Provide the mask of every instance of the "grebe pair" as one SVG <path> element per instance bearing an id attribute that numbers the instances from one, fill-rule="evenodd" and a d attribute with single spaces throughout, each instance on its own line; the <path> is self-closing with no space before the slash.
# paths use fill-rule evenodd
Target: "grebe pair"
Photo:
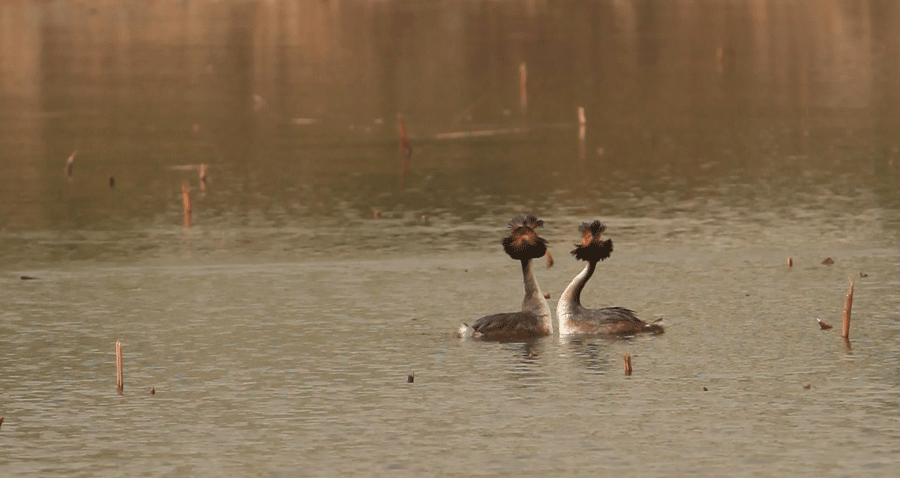
<path id="1" fill-rule="evenodd" d="M 531 260 L 544 256 L 547 242 L 537 234 L 536 228 L 543 226 L 543 222 L 532 215 L 514 217 L 509 224 L 510 234 L 502 240 L 505 252 L 511 257 L 521 261 L 525 288 L 525 297 L 520 312 L 494 314 L 480 318 L 470 326 L 464 323 L 459 332 L 461 336 L 470 336 L 484 340 L 517 340 L 552 335 L 553 329 L 550 308 L 534 276 Z M 595 271 L 597 263 L 609 257 L 613 249 L 611 240 L 601 240 L 605 227 L 601 222 L 596 220 L 590 223 L 584 223 L 578 228 L 582 235 L 582 241 L 571 253 L 576 259 L 586 261 L 588 265 L 570 283 L 558 301 L 557 312 L 560 334 L 631 335 L 644 332 L 659 334 L 665 330 L 657 323 L 646 323 L 639 319 L 632 310 L 621 307 L 611 307 L 596 309 L 586 309 L 581 305 L 580 296 L 585 285 Z"/>

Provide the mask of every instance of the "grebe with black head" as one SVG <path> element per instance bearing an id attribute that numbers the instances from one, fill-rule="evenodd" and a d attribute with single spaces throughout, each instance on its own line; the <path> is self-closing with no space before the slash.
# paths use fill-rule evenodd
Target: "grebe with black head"
<path id="1" fill-rule="evenodd" d="M 577 244 L 571 253 L 576 259 L 586 261 L 587 265 L 569 284 L 558 301 L 557 314 L 560 335 L 579 334 L 618 335 L 631 335 L 647 332 L 657 334 L 663 333 L 665 329 L 657 322 L 647 323 L 639 319 L 632 310 L 622 307 L 610 307 L 595 309 L 587 309 L 581 305 L 581 292 L 595 271 L 598 262 L 610 257 L 613 247 L 611 239 L 601 240 L 601 234 L 607 229 L 600 221 L 596 220 L 590 223 L 583 223 L 579 228 L 583 239 L 581 244 Z"/>
<path id="2" fill-rule="evenodd" d="M 461 337 L 472 337 L 477 339 L 502 341 L 530 339 L 549 335 L 553 333 L 551 310 L 534 276 L 532 260 L 544 256 L 547 242 L 537 234 L 536 229 L 543 226 L 543 221 L 532 215 L 520 216 L 513 217 L 509 224 L 510 234 L 501 241 L 505 252 L 512 258 L 520 261 L 523 275 L 525 295 L 522 304 L 521 311 L 488 315 L 477 320 L 472 325 L 462 324 L 458 332 Z"/>

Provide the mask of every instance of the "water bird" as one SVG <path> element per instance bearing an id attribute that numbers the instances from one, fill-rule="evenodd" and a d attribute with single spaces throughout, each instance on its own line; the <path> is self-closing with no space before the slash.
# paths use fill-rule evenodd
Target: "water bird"
<path id="1" fill-rule="evenodd" d="M 602 240 L 601 236 L 607 227 L 598 220 L 588 223 L 582 223 L 579 229 L 583 239 L 581 244 L 577 244 L 571 253 L 576 259 L 586 261 L 587 265 L 571 282 L 560 297 L 557 308 L 560 335 L 576 334 L 629 335 L 644 332 L 659 334 L 665 331 L 659 323 L 661 319 L 649 324 L 639 319 L 632 310 L 622 307 L 610 307 L 595 309 L 587 309 L 581 305 L 581 292 L 595 271 L 597 263 L 610 257 L 613 247 L 611 239 Z"/>
<path id="2" fill-rule="evenodd" d="M 830 257 L 828 257 L 822 261 L 822 264 L 825 265 L 833 265 L 835 261 Z"/>
<path id="3" fill-rule="evenodd" d="M 821 329 L 824 330 L 832 329 L 834 327 L 818 318 L 816 318 L 817 321 Z"/>
<path id="4" fill-rule="evenodd" d="M 497 340 L 502 341 L 528 339 L 550 335 L 553 331 L 551 310 L 533 274 L 532 260 L 544 256 L 547 242 L 537 234 L 536 229 L 543 226 L 543 221 L 532 215 L 513 217 L 509 224 L 510 233 L 501 242 L 506 253 L 512 258 L 521 262 L 525 294 L 520 311 L 488 315 L 477 320 L 470 326 L 464 323 L 459 330 L 460 337 L 470 337 L 486 340 Z"/>

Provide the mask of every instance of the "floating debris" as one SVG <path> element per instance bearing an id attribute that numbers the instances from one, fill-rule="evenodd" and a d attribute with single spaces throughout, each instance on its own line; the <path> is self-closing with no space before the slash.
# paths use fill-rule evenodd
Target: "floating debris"
<path id="1" fill-rule="evenodd" d="M 833 265 L 835 261 L 830 257 L 828 257 L 821 262 L 824 265 Z"/>
<path id="2" fill-rule="evenodd" d="M 114 176 L 110 175 L 108 179 L 108 182 L 109 186 L 111 189 L 115 187 L 115 180 Z"/>
<path id="3" fill-rule="evenodd" d="M 407 379 L 407 383 L 414 383 L 414 373 L 409 373 Z"/>
<path id="4" fill-rule="evenodd" d="M 703 389 L 703 391 L 708 391 L 708 388 L 704 386 Z"/>
<path id="5" fill-rule="evenodd" d="M 792 257 L 789 256 L 787 259 L 787 265 L 788 267 L 792 267 L 793 266 L 793 262 Z"/>
<path id="6" fill-rule="evenodd" d="M 816 318 L 816 320 L 822 330 L 828 330 L 833 328 L 833 326 L 825 322 L 818 318 Z"/>
<path id="7" fill-rule="evenodd" d="M 32 276 L 22 275 L 20 276 L 20 280 L 24 280 L 22 281 L 29 280 L 37 280 L 37 278 Z"/>
<path id="8" fill-rule="evenodd" d="M 625 375 L 629 375 L 628 376 L 632 375 L 632 362 L 631 357 L 629 353 L 625 353 L 623 359 L 624 357 L 624 369 Z"/>
<path id="9" fill-rule="evenodd" d="M 486 129 L 469 131 L 457 131 L 435 134 L 434 139 L 440 140 L 457 139 L 472 138 L 487 137 L 499 135 L 526 133 L 532 129 L 528 127 L 513 127 L 509 128 Z"/>
<path id="10" fill-rule="evenodd" d="M 545 293 L 543 294 L 545 299 L 550 299 L 551 295 L 550 293 Z"/>
<path id="11" fill-rule="evenodd" d="M 864 272 L 860 271 L 859 274 L 860 277 L 868 277 L 868 274 Z"/>
<path id="12" fill-rule="evenodd" d="M 803 388 L 808 390 L 809 389 L 811 388 L 811 383 L 805 383 L 803 386 Z"/>
<path id="13" fill-rule="evenodd" d="M 155 395 L 156 391 L 155 392 L 155 387 L 152 386 L 150 390 L 150 394 L 153 395 Z"/>

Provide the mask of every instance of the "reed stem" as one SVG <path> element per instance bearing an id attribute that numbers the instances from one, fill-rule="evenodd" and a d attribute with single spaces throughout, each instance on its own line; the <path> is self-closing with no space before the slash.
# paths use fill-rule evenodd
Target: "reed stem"
<path id="1" fill-rule="evenodd" d="M 122 394 L 124 389 L 123 366 L 123 358 L 121 342 L 117 340 L 115 349 L 116 351 L 116 357 L 117 379 L 117 390 L 118 394 Z"/>
<path id="2" fill-rule="evenodd" d="M 842 338 L 849 339 L 850 324 L 851 318 L 852 306 L 854 290 L 854 283 L 852 279 L 850 279 L 850 286 L 848 290 L 844 307 L 843 312 Z"/>

